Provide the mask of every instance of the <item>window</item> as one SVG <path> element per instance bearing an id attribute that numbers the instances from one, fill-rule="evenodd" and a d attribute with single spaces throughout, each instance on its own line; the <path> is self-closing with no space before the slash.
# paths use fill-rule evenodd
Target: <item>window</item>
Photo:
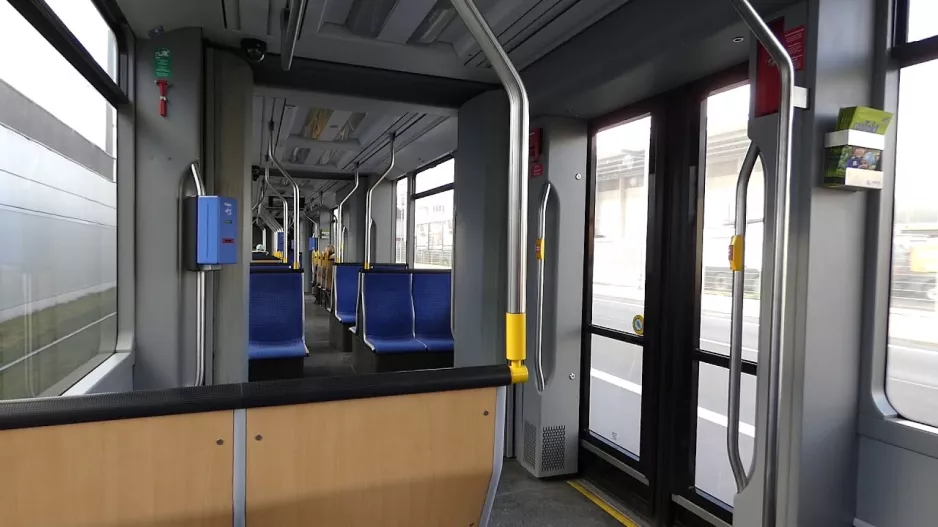
<path id="1" fill-rule="evenodd" d="M 0 73 L 0 247 L 0 380 L 0 400 L 59 394 L 69 387 L 71 374 L 114 352 L 116 335 L 116 131 L 115 108 L 7 2 L 0 2 L 0 48 L 7 50 Z M 94 31 L 104 31 L 98 36 L 105 41 L 112 37 L 96 10 L 69 9 L 68 26 L 82 26 L 79 41 L 96 37 Z M 72 2 L 51 2 L 62 6 Z"/>
<path id="2" fill-rule="evenodd" d="M 907 42 L 914 42 L 922 40 L 938 35 L 938 4 L 933 0 L 906 0 L 908 3 L 908 11 Z"/>
<path id="3" fill-rule="evenodd" d="M 112 80 L 117 80 L 117 61 L 118 49 L 116 36 L 107 24 L 91 0 L 44 0 L 47 5 L 71 32 L 92 57 L 102 70 L 108 73 Z"/>
<path id="4" fill-rule="evenodd" d="M 453 189 L 455 162 L 453 158 L 415 174 L 415 207 L 414 268 L 452 269 L 454 201 L 454 193 Z"/>
<path id="5" fill-rule="evenodd" d="M 736 190 L 739 173 L 750 143 L 747 132 L 749 113 L 750 88 L 748 84 L 712 95 L 707 100 L 706 145 L 704 204 L 704 216 L 702 236 L 702 275 L 701 312 L 699 324 L 699 349 L 729 356 L 732 273 L 729 267 L 727 250 L 734 232 Z M 761 162 L 757 162 L 750 179 L 747 203 L 747 231 L 745 246 L 743 358 L 757 362 L 759 324 L 762 244 L 764 225 L 764 179 Z"/>
<path id="6" fill-rule="evenodd" d="M 931 136 L 928 132 L 938 117 L 938 104 L 934 97 L 934 87 L 938 82 L 938 59 L 901 69 L 898 110 L 891 281 L 888 327 L 888 350 L 886 392 L 890 402 L 904 418 L 938 427 L 938 307 L 938 199 L 938 183 L 931 165 Z M 918 2 L 925 9 L 931 2 Z"/>
<path id="7" fill-rule="evenodd" d="M 407 263 L 407 236 L 408 220 L 407 216 L 408 202 L 408 193 L 409 179 L 405 176 L 395 182 L 395 192 L 394 196 L 395 200 L 395 263 Z"/>
<path id="8" fill-rule="evenodd" d="M 598 132 L 595 141 L 596 147 L 595 236 L 593 250 L 593 281 L 592 324 L 626 332 L 633 332 L 632 323 L 634 315 L 644 314 L 646 261 L 646 238 L 648 219 L 648 188 L 647 184 L 651 122 L 651 117 L 645 117 Z"/>

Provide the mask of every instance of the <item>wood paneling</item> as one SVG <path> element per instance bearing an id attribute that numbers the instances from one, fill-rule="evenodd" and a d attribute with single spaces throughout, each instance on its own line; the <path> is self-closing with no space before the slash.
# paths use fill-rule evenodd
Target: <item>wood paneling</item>
<path id="1" fill-rule="evenodd" d="M 320 526 L 324 527 L 389 526 L 467 526 L 478 525 L 491 473 L 494 445 L 496 388 L 479 389 L 255 409 L 247 411 L 247 526 L 252 527 Z"/>
<path id="2" fill-rule="evenodd" d="M 0 431 L 0 523 L 5 527 L 53 526 L 58 527 L 209 527 L 232 526 L 232 440 L 233 412 L 227 411 Z"/>

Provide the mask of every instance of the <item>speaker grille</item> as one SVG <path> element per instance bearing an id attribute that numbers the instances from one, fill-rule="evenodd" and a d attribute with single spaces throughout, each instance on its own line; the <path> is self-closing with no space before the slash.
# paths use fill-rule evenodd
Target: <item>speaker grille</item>
<path id="1" fill-rule="evenodd" d="M 531 423 L 525 420 L 524 427 L 524 447 L 523 462 L 533 469 L 535 469 L 535 462 L 536 458 L 535 454 L 536 446 L 536 427 Z"/>
<path id="2" fill-rule="evenodd" d="M 542 432 L 542 449 L 541 470 L 545 472 L 561 470 L 565 467 L 565 426 L 553 426 L 551 427 L 545 427 Z"/>

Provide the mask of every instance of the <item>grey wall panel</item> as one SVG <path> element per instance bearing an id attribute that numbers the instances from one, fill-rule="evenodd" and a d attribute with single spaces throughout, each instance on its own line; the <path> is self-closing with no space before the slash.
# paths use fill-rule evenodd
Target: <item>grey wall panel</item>
<path id="1" fill-rule="evenodd" d="M 393 200 L 394 182 L 384 180 L 374 191 L 372 202 L 372 217 L 375 223 L 373 234 L 373 261 L 377 263 L 389 263 L 394 261 L 394 231 L 395 213 Z M 373 182 L 381 176 L 372 176 L 368 178 Z"/>
<path id="2" fill-rule="evenodd" d="M 239 262 L 213 273 L 215 281 L 215 338 L 213 370 L 215 384 L 242 382 L 247 380 L 248 307 L 249 297 L 249 268 L 251 257 L 251 184 L 248 145 L 251 138 L 251 100 L 253 85 L 251 69 L 241 58 L 227 51 L 208 49 L 209 75 L 215 76 L 212 83 L 214 89 L 205 103 L 213 106 L 213 111 L 206 114 L 214 116 L 213 132 L 205 141 L 214 141 L 213 156 L 213 172 L 216 194 L 237 198 L 240 205 L 240 225 L 238 242 Z"/>
<path id="3" fill-rule="evenodd" d="M 508 127 L 508 101 L 502 90 L 485 93 L 469 101 L 459 111 L 458 146 L 455 158 L 455 217 L 454 327 L 456 336 L 455 363 L 456 367 L 495 364 L 505 361 L 504 329 L 506 305 L 505 292 L 507 287 L 505 256 L 507 211 Z"/>
<path id="4" fill-rule="evenodd" d="M 190 382 L 194 374 L 195 352 L 194 313 L 196 279 L 194 273 L 181 272 L 178 260 L 177 212 L 180 181 L 189 169 L 189 164 L 202 157 L 203 73 L 202 36 L 201 29 L 184 29 L 165 33 L 153 39 L 139 41 L 136 56 L 136 100 L 142 102 L 136 106 L 137 143 L 136 248 L 137 276 L 137 343 L 134 386 L 138 389 L 176 387 Z M 153 59 L 155 47 L 169 48 L 172 54 L 172 74 L 167 117 L 160 117 L 156 111 L 160 93 L 154 81 Z"/>
<path id="5" fill-rule="evenodd" d="M 936 480 L 938 476 L 938 459 L 865 437 L 859 439 L 859 461 L 856 497 L 857 507 L 856 518 L 876 527 L 907 527 L 935 525 L 935 519 L 938 515 L 938 502 L 935 498 Z"/>
<path id="6" fill-rule="evenodd" d="M 365 201 L 367 185 L 367 178 L 364 178 L 358 189 L 346 202 L 343 208 L 343 227 L 347 228 L 346 243 L 343 261 L 350 262 L 363 262 L 364 258 L 365 228 Z M 339 235 L 341 240 L 341 232 Z"/>

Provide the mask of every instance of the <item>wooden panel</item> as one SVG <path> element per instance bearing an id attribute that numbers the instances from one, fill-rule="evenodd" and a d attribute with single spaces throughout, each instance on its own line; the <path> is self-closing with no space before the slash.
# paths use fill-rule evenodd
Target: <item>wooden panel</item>
<path id="1" fill-rule="evenodd" d="M 255 409 L 247 411 L 247 523 L 248 527 L 337 526 L 465 526 L 478 525 L 491 474 L 494 444 L 496 388 L 479 389 Z"/>
<path id="2" fill-rule="evenodd" d="M 64 527 L 168 527 L 172 526 L 209 527 L 232 526 L 232 441 L 233 413 L 229 411 L 0 431 L 0 523 L 5 527 L 49 526 Z"/>

